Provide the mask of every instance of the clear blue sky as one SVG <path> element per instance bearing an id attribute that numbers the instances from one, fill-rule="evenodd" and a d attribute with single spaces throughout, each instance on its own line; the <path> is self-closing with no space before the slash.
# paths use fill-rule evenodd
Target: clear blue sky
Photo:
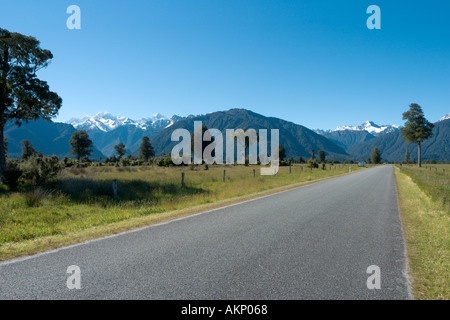
<path id="1" fill-rule="evenodd" d="M 450 111 L 450 1 L 436 0 L 420 1 L 348 0 L 344 1 L 220 0 L 148 0 L 144 1 L 82 0 L 0 0 L 0 27 L 36 37 L 43 48 L 50 49 L 54 55 L 51 65 L 39 74 L 63 99 L 63 105 L 56 120 L 61 121 L 107 110 L 116 115 L 126 115 L 135 120 L 158 112 L 170 116 L 176 113 L 181 115 L 198 114 L 233 108 L 246 108 L 264 115 L 277 117 L 313 128 L 331 129 L 341 125 L 357 125 L 370 119 L 379 124 L 403 124 L 401 116 L 411 102 L 420 104 L 429 120 L 434 122 Z M 81 30 L 68 30 L 66 8 L 73 3 L 81 7 Z M 366 8 L 373 3 L 381 8 L 381 30 L 368 30 Z"/>

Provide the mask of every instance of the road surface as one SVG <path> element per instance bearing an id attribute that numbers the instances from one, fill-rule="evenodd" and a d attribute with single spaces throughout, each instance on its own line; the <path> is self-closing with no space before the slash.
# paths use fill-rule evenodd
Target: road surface
<path id="1" fill-rule="evenodd" d="M 0 299 L 244 299 L 410 299 L 406 270 L 407 266 L 392 166 L 381 166 L 203 213 L 193 216 L 24 258 L 8 261 L 0 264 Z M 71 265 L 79 266 L 81 289 L 68 289 L 67 282 L 77 283 L 67 269 Z M 366 282 L 377 283 L 373 278 L 377 274 L 367 273 L 368 266 L 379 266 L 380 289 L 369 289 Z"/>

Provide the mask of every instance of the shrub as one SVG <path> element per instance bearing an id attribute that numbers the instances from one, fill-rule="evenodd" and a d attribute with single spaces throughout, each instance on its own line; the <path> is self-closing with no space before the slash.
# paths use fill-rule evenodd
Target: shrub
<path id="1" fill-rule="evenodd" d="M 314 159 L 309 159 L 308 162 L 308 167 L 311 168 L 319 168 L 319 164 L 318 163 L 315 159 L 313 160 Z"/>
<path id="2" fill-rule="evenodd" d="M 22 177 L 25 181 L 33 185 L 40 185 L 46 182 L 50 179 L 54 177 L 61 171 L 62 167 L 57 156 L 41 157 L 36 157 L 32 156 L 26 161 L 22 162 L 21 167 L 23 172 Z"/>
<path id="3" fill-rule="evenodd" d="M 63 163 L 64 167 L 68 168 L 69 167 L 74 167 L 72 166 L 76 165 L 77 161 L 69 158 L 68 157 L 64 157 L 62 161 L 62 165 Z"/>
<path id="4" fill-rule="evenodd" d="M 7 159 L 6 166 L 4 172 L 3 182 L 12 190 L 18 189 L 17 188 L 19 184 L 19 180 L 22 175 L 23 171 L 20 167 L 20 162 L 19 160 L 11 159 Z"/>
<path id="5" fill-rule="evenodd" d="M 171 157 L 162 157 L 158 159 L 157 165 L 160 166 L 168 167 L 171 166 L 173 164 L 172 161 Z"/>

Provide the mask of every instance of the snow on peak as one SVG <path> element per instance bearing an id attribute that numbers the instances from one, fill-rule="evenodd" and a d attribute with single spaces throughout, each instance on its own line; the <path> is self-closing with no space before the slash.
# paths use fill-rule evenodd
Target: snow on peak
<path id="1" fill-rule="evenodd" d="M 117 117 L 106 111 L 97 113 L 95 116 L 86 116 L 81 119 L 72 118 L 67 123 L 72 125 L 79 130 L 101 131 L 106 132 L 113 130 L 124 125 L 133 125 L 144 130 L 151 128 L 163 128 L 171 126 L 175 122 L 183 118 L 175 115 L 170 119 L 159 113 L 157 113 L 148 118 L 143 118 L 137 121 L 133 120 L 128 117 L 121 116 Z"/>
<path id="2" fill-rule="evenodd" d="M 378 125 L 372 121 L 367 121 L 365 122 L 359 126 L 342 126 L 338 127 L 333 131 L 343 131 L 347 130 L 354 131 L 366 131 L 374 135 L 378 135 L 387 133 L 397 131 L 399 130 L 400 126 L 396 125 Z"/>
<path id="3" fill-rule="evenodd" d="M 450 113 L 447 114 L 438 121 L 438 122 L 443 121 L 449 119 L 450 119 Z"/>

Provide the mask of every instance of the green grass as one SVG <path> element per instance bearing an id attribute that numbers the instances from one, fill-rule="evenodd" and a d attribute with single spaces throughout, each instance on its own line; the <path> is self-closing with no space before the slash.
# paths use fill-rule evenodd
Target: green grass
<path id="1" fill-rule="evenodd" d="M 1 185 L 0 190 L 0 260 L 20 255 L 39 251 L 147 224 L 175 217 L 180 214 L 190 214 L 202 209 L 227 204 L 223 201 L 239 201 L 246 197 L 273 190 L 285 186 L 299 185 L 349 172 L 349 165 L 327 166 L 327 170 L 317 169 L 311 170 L 305 166 L 293 166 L 291 175 L 288 167 L 281 167 L 277 176 L 260 176 L 258 166 L 211 166 L 206 171 L 202 165 L 193 170 L 189 167 L 100 167 L 78 168 L 64 170 L 57 178 L 41 188 L 24 190 L 20 192 L 9 192 Z M 113 179 L 118 181 L 118 196 L 114 200 L 111 186 Z M 185 172 L 185 187 L 181 186 L 181 172 Z M 362 170 L 354 164 L 351 171 Z M 226 169 L 226 181 L 221 180 Z M 253 169 L 257 170 L 253 178 Z"/>
<path id="2" fill-rule="evenodd" d="M 411 164 L 407 166 L 403 165 L 401 167 L 401 171 L 409 176 L 421 189 L 424 192 L 435 201 L 440 202 L 450 211 L 450 164 L 445 164 L 429 165 L 425 164 L 420 168 Z"/>
<path id="3" fill-rule="evenodd" d="M 401 174 L 398 166 L 395 170 L 395 174 L 399 199 L 399 204 L 408 256 L 410 274 L 412 278 L 412 286 L 415 299 L 425 300 L 450 299 L 450 279 L 449 275 L 450 267 L 450 215 L 447 204 L 442 200 L 443 192 L 448 185 L 439 186 L 439 183 L 447 183 L 439 172 L 433 169 L 434 173 L 429 173 L 429 177 L 424 173 L 426 169 L 401 167 Z M 415 181 L 420 181 L 416 185 Z"/>

